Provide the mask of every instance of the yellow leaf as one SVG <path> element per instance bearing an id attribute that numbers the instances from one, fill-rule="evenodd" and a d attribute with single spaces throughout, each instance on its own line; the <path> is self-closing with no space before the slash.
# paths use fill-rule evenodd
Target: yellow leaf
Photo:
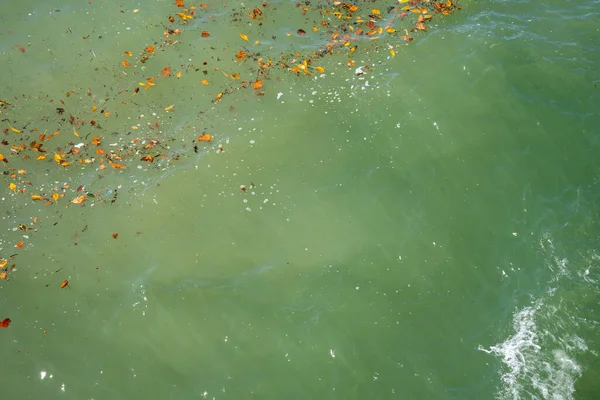
<path id="1" fill-rule="evenodd" d="M 181 78 L 182 74 L 182 72 L 178 72 L 176 75 L 177 78 Z"/>
<path id="2" fill-rule="evenodd" d="M 254 43 L 254 45 L 257 45 L 259 42 L 259 40 L 256 40 Z"/>
<path id="3" fill-rule="evenodd" d="M 79 137 L 79 135 L 77 131 L 76 132 L 75 128 L 73 128 L 73 134 L 77 137 Z"/>
<path id="4" fill-rule="evenodd" d="M 52 196 L 53 200 L 56 201 L 59 199 L 59 195 L 58 193 L 54 193 Z"/>
<path id="5" fill-rule="evenodd" d="M 386 27 L 386 29 L 385 29 L 387 33 L 393 33 L 397 31 L 394 28 L 390 27 Z"/>
<path id="6" fill-rule="evenodd" d="M 16 191 L 16 185 L 14 183 L 10 183 L 9 186 L 10 190 L 15 191 Z"/>
<path id="7" fill-rule="evenodd" d="M 247 36 L 244 34 L 240 34 L 240 37 L 244 40 L 248 41 L 249 40 Z"/>
<path id="8" fill-rule="evenodd" d="M 326 70 L 323 67 L 319 66 L 318 65 L 315 69 L 317 72 L 322 73 Z"/>
<path id="9" fill-rule="evenodd" d="M 54 155 L 54 159 L 57 163 L 61 163 L 60 162 L 62 159 L 62 157 L 58 154 L 55 153 Z"/>
<path id="10" fill-rule="evenodd" d="M 44 160 L 47 156 L 49 154 L 44 154 L 39 156 L 38 155 L 37 160 Z"/>
<path id="11" fill-rule="evenodd" d="M 165 111 L 170 111 L 174 106 L 175 105 L 171 105 L 167 107 L 166 106 Z"/>
<path id="12" fill-rule="evenodd" d="M 130 57 L 132 56 L 132 53 L 130 51 L 126 51 L 125 54 Z"/>
<path id="13" fill-rule="evenodd" d="M 222 92 L 220 93 L 216 96 L 215 101 L 219 101 L 223 96 L 223 93 Z"/>
<path id="14" fill-rule="evenodd" d="M 379 15 L 381 14 L 380 10 L 376 9 L 372 9 L 372 13 L 375 15 Z"/>
<path id="15" fill-rule="evenodd" d="M 43 201 L 48 199 L 41 197 L 43 196 L 37 195 L 32 195 L 31 198 L 32 200 Z"/>
<path id="16" fill-rule="evenodd" d="M 206 85 L 207 85 L 209 84 L 208 80 L 203 80 L 202 79 L 201 84 Z"/>
<path id="17" fill-rule="evenodd" d="M 21 133 L 21 131 L 13 127 L 9 124 L 8 123 L 9 128 L 14 132 L 17 133 Z"/>
<path id="18" fill-rule="evenodd" d="M 82 195 L 73 199 L 71 202 L 75 204 L 79 204 L 82 203 L 87 200 L 87 196 L 86 195 Z"/>
<path id="19" fill-rule="evenodd" d="M 393 58 L 395 55 L 395 51 L 392 49 L 390 49 L 390 53 Z"/>

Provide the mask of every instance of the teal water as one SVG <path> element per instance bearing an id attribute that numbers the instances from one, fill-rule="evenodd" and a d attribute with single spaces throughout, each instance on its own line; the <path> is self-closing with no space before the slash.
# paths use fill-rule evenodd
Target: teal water
<path id="1" fill-rule="evenodd" d="M 0 89 L 3 163 L 0 253 L 7 279 L 0 279 L 0 320 L 11 318 L 10 326 L 0 330 L 3 398 L 16 399 L 369 398 L 436 399 L 597 399 L 600 392 L 600 337 L 599 166 L 600 2 L 462 1 L 460 10 L 446 16 L 436 15 L 410 44 L 398 37 L 415 24 L 417 13 L 394 19 L 387 11 L 393 2 L 354 2 L 366 19 L 375 7 L 399 33 L 382 32 L 380 39 L 357 38 L 310 62 L 311 75 L 288 71 L 333 38 L 319 21 L 341 27 L 330 2 L 287 2 L 196 5 L 196 15 L 184 26 L 176 13 L 184 11 L 170 2 L 116 4 L 95 0 L 52 5 L 29 1 L 2 6 Z M 42 161 L 30 142 L 55 131 L 61 134 L 42 142 L 48 156 Z M 251 20 L 247 13 L 261 7 L 264 20 Z M 204 132 L 214 135 L 210 143 L 195 140 Z M 53 159 L 56 153 L 71 163 L 64 168 Z M 181 35 L 164 36 L 165 29 L 182 28 Z M 54 204 L 30 199 L 33 194 L 50 200 L 56 192 Z M 256 58 L 272 61 L 274 67 L 262 68 Z M 250 55 L 241 62 L 234 55 L 241 49 Z M 149 77 L 155 77 L 155 87 L 142 88 Z M 264 88 L 250 87 L 260 77 Z M 85 195 L 83 204 L 70 202 Z M 160 74 L 169 65 L 171 76 Z M 151 154 L 154 162 L 139 160 Z"/>

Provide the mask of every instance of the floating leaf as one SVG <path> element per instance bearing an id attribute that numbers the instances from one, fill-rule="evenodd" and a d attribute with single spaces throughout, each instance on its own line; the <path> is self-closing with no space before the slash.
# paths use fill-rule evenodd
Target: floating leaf
<path id="1" fill-rule="evenodd" d="M 201 37 L 206 38 L 206 37 L 210 37 L 210 33 L 207 31 L 202 31 L 201 33 Z"/>
<path id="2" fill-rule="evenodd" d="M 152 155 L 149 155 L 141 157 L 141 161 L 144 161 L 153 162 L 154 158 Z"/>
<path id="3" fill-rule="evenodd" d="M 153 53 L 155 50 L 153 46 L 149 45 L 148 47 L 147 45 L 146 51 L 149 53 Z"/>
<path id="4" fill-rule="evenodd" d="M 62 157 L 59 154 L 55 153 L 54 156 L 54 160 L 58 163 L 59 163 L 62 161 Z"/>
<path id="5" fill-rule="evenodd" d="M 203 80 L 202 79 L 201 84 L 206 85 L 210 84 L 209 83 L 209 81 L 207 80 Z"/>
<path id="6" fill-rule="evenodd" d="M 307 32 L 302 29 L 298 29 L 297 32 L 298 35 L 305 35 L 306 33 Z"/>
<path id="7" fill-rule="evenodd" d="M 49 154 L 43 154 L 39 156 L 38 155 L 37 160 L 44 160 L 47 156 Z"/>
<path id="8" fill-rule="evenodd" d="M 10 190 L 15 191 L 16 191 L 16 186 L 15 184 L 11 182 L 9 185 Z"/>
<path id="9" fill-rule="evenodd" d="M 8 163 L 8 161 L 0 152 L 0 161 L 5 162 L 3 163 Z"/>
<path id="10" fill-rule="evenodd" d="M 130 63 L 128 60 L 123 60 L 121 63 L 124 68 L 126 68 L 132 65 Z"/>
<path id="11" fill-rule="evenodd" d="M 239 60 L 243 60 L 246 56 L 246 52 L 242 50 L 238 50 L 240 51 L 236 54 L 236 58 Z"/>
<path id="12" fill-rule="evenodd" d="M 247 38 L 249 37 L 244 34 L 240 34 L 240 37 L 244 40 L 248 41 L 249 39 Z"/>
<path id="13" fill-rule="evenodd" d="M 10 318 L 6 318 L 0 321 L 0 328 L 8 328 L 11 322 L 12 322 Z"/>
<path id="14" fill-rule="evenodd" d="M 20 248 L 22 248 L 24 246 L 24 242 L 22 241 L 18 242 L 15 246 L 15 247 Z"/>
<path id="15" fill-rule="evenodd" d="M 257 90 L 263 87 L 263 85 L 262 80 L 258 80 L 254 82 L 253 87 L 253 88 Z"/>
<path id="16" fill-rule="evenodd" d="M 14 132 L 17 133 L 21 133 L 21 131 L 13 127 L 9 124 L 8 123 L 9 128 Z"/>
<path id="17" fill-rule="evenodd" d="M 380 10 L 376 9 L 372 9 L 371 12 L 372 10 L 372 14 L 376 15 L 380 15 L 381 14 Z"/>
<path id="18" fill-rule="evenodd" d="M 205 133 L 202 134 L 202 135 L 198 137 L 197 141 L 199 142 L 203 141 L 210 142 L 212 139 L 212 135 Z"/>
<path id="19" fill-rule="evenodd" d="M 169 66 L 165 66 L 161 71 L 161 73 L 163 76 L 167 76 L 170 75 L 171 69 Z"/>
<path id="20" fill-rule="evenodd" d="M 315 70 L 320 73 L 326 72 L 325 71 L 325 69 L 323 67 L 319 66 L 318 66 L 314 68 L 316 69 Z"/>
<path id="21" fill-rule="evenodd" d="M 76 131 L 74 127 L 73 128 L 73 134 L 77 137 L 79 137 L 79 135 L 77 131 Z"/>
<path id="22" fill-rule="evenodd" d="M 101 141 L 101 137 L 93 137 L 92 139 L 92 143 L 97 146 L 99 145 Z"/>
<path id="23" fill-rule="evenodd" d="M 0 271 L 0 279 L 6 280 L 7 278 L 7 272 L 5 271 Z"/>
<path id="24" fill-rule="evenodd" d="M 169 111 L 173 109 L 174 105 L 171 105 L 167 107 L 166 106 L 165 111 Z"/>
<path id="25" fill-rule="evenodd" d="M 395 55 L 395 51 L 392 49 L 390 49 L 390 53 L 393 58 Z"/>
<path id="26" fill-rule="evenodd" d="M 117 239 L 119 234 L 117 233 L 113 233 L 112 236 L 114 239 Z"/>
<path id="27" fill-rule="evenodd" d="M 219 101 L 223 96 L 223 93 L 221 92 L 218 94 L 217 95 L 215 99 L 215 101 Z"/>
<path id="28" fill-rule="evenodd" d="M 43 201 L 47 200 L 47 199 L 39 195 L 34 195 L 30 196 L 31 199 L 37 201 Z"/>
<path id="29" fill-rule="evenodd" d="M 80 204 L 86 201 L 89 198 L 85 195 L 81 195 L 74 198 L 71 202 L 74 204 Z"/>
<path id="30" fill-rule="evenodd" d="M 132 53 L 130 51 L 126 51 L 123 53 L 130 57 L 132 56 Z"/>
<path id="31" fill-rule="evenodd" d="M 69 280 L 65 280 L 60 284 L 60 288 L 62 289 L 69 286 Z"/>

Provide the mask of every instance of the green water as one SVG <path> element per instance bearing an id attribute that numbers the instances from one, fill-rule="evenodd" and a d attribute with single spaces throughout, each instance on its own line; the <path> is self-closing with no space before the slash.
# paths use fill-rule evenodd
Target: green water
<path id="1" fill-rule="evenodd" d="M 598 213 L 600 209 L 600 113 L 600 2 L 463 1 L 459 12 L 437 17 L 407 45 L 398 35 L 384 34 L 378 41 L 358 40 L 355 54 L 343 49 L 313 62 L 310 76 L 275 67 L 263 80 L 264 96 L 240 87 L 240 80 L 256 81 L 260 68 L 252 58 L 240 63 L 234 56 L 241 49 L 277 62 L 319 49 L 328 38 L 312 30 L 316 8 L 332 2 L 274 2 L 262 7 L 265 19 L 260 27 L 239 4 L 212 4 L 198 12 L 171 44 L 162 46 L 169 15 L 182 11 L 170 2 L 120 3 L 93 0 L 52 5 L 31 0 L 2 6 L 0 95 L 3 136 L 2 221 L 0 253 L 8 279 L 0 281 L 0 319 L 11 318 L 10 327 L 0 330 L 1 387 L 3 399 L 292 399 L 597 399 L 600 395 L 600 262 Z M 27 144 L 58 129 L 60 135 L 44 142 L 49 157 L 39 161 L 34 150 L 11 151 L 11 145 Z M 126 169 L 101 168 L 96 148 L 121 152 Z M 385 10 L 394 3 L 357 1 L 360 8 Z M 148 44 L 158 50 L 144 63 L 133 61 Z M 31 200 L 30 195 L 50 196 L 65 193 L 53 204 Z M 64 168 L 53 160 L 57 151 L 72 163 Z M 194 141 L 204 131 L 214 136 L 210 143 Z M 146 90 L 138 84 L 156 76 L 156 85 Z M 98 124 L 69 125 L 69 116 Z M 138 144 L 153 139 L 161 142 L 150 150 Z M 81 205 L 68 202 L 87 193 L 91 195 Z M 411 14 L 396 27 L 412 27 Z M 81 155 L 66 153 L 81 142 Z M 163 66 L 171 66 L 171 77 L 160 75 Z M 92 137 L 102 137 L 102 146 L 92 145 Z M 139 161 L 146 154 L 154 155 L 154 162 Z M 223 75 L 241 72 L 239 81 Z M 136 65 L 122 68 L 124 58 Z"/>

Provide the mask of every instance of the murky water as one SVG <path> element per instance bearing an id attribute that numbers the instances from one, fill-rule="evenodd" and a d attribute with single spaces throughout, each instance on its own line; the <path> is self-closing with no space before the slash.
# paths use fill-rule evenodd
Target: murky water
<path id="1" fill-rule="evenodd" d="M 599 2 L 461 2 L 459 11 L 452 2 L 292 2 L 200 4 L 89 1 L 50 5 L 32 1 L 4 5 L 0 20 L 2 143 L 3 167 L 0 302 L 0 354 L 5 366 L 0 383 L 6 399 L 46 398 L 139 399 L 235 398 L 595 399 L 599 392 L 599 341 L 598 166 Z"/>

